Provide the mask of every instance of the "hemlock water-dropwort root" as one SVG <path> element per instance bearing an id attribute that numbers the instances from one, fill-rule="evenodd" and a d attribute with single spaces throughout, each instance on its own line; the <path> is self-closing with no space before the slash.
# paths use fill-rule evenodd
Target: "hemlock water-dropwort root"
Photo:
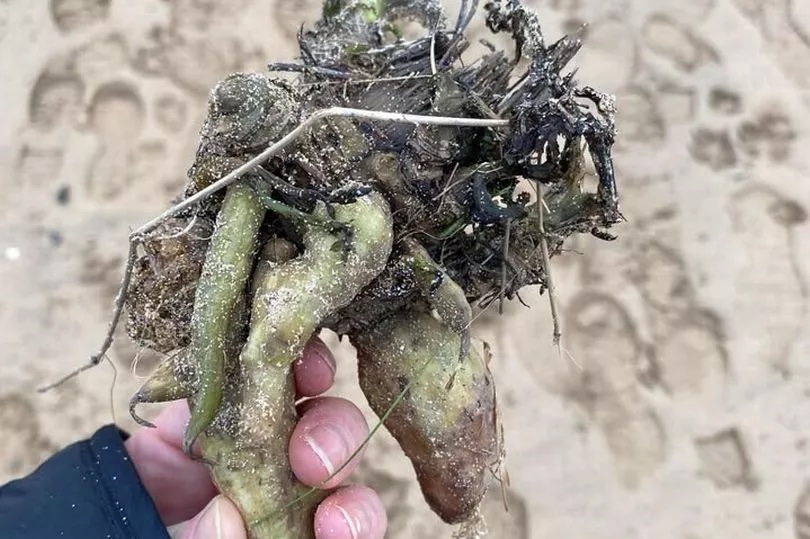
<path id="1" fill-rule="evenodd" d="M 127 307 L 129 335 L 135 340 L 168 356 L 131 400 L 132 417 L 138 404 L 188 398 L 193 413 L 184 438 L 185 451 L 199 448 L 217 486 L 240 507 L 253 539 L 311 538 L 312 512 L 322 493 L 299 485 L 290 471 L 286 448 L 296 420 L 291 367 L 312 335 L 324 327 L 350 338 L 358 350 L 360 382 L 365 395 L 412 462 L 428 505 L 446 522 L 470 522 L 485 493 L 490 469 L 501 461 L 494 382 L 470 340 L 473 309 L 516 298 L 531 284 L 554 299 L 549 259 L 561 252 L 566 238 L 583 233 L 610 240 L 607 229 L 621 220 L 611 154 L 614 137 L 613 97 L 578 84 L 568 66 L 582 44 L 577 34 L 546 44 L 537 15 L 516 0 L 490 1 L 484 7 L 488 29 L 512 34 L 515 51 L 490 50 L 477 60 L 462 62 L 467 28 L 478 2 L 463 0 L 458 19 L 451 30 L 438 0 L 328 0 L 320 21 L 300 35 L 301 63 L 273 64 L 269 70 L 299 73 L 294 83 L 252 72 L 232 74 L 212 90 L 201 140 L 182 200 L 132 233 L 127 268 L 108 335 L 85 369 L 104 358 L 122 308 Z M 402 19 L 413 19 L 425 27 L 425 36 L 406 41 L 397 30 Z M 588 158 L 597 174 L 595 192 L 583 189 Z M 536 193 L 534 200 L 520 187 L 527 181 Z"/>

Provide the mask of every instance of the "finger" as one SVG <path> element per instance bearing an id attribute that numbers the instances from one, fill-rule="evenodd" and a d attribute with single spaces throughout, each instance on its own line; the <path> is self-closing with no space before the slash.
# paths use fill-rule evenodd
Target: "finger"
<path id="1" fill-rule="evenodd" d="M 219 495 L 214 498 L 199 514 L 189 521 L 173 526 L 169 530 L 170 536 L 174 538 L 191 539 L 246 539 L 247 536 L 243 520 L 237 508 L 226 497 Z"/>
<path id="2" fill-rule="evenodd" d="M 322 501 L 316 511 L 314 527 L 316 539 L 380 539 L 384 537 L 387 526 L 387 516 L 382 502 L 376 492 L 366 486 L 355 485 L 339 489 Z"/>
<path id="3" fill-rule="evenodd" d="M 328 390 L 334 382 L 336 369 L 336 363 L 333 355 L 326 345 L 316 336 L 309 340 L 305 347 L 301 358 L 293 364 L 297 397 L 309 397 L 318 395 Z"/>
<path id="4" fill-rule="evenodd" d="M 335 473 L 361 445 L 369 432 L 364 416 L 355 405 L 344 399 L 333 397 L 320 397 L 309 402 L 306 411 L 299 421 L 294 430 L 289 443 L 290 462 L 293 472 L 303 484 L 324 488 L 332 488 L 340 484 L 355 468 L 360 458 L 360 453 L 337 474 Z"/>
<path id="5" fill-rule="evenodd" d="M 182 450 L 182 438 L 189 416 L 188 404 L 184 400 L 170 403 L 154 422 L 157 428 L 140 428 L 125 442 L 125 446 L 143 485 L 154 501 L 159 514 L 164 524 L 170 525 L 189 519 L 203 509 L 216 493 L 207 469 L 201 462 L 190 460 Z"/>

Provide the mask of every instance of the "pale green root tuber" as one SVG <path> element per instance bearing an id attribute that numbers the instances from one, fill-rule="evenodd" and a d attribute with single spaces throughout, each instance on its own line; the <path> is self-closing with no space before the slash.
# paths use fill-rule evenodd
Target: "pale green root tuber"
<path id="1" fill-rule="evenodd" d="M 417 242 L 409 238 L 403 241 L 404 250 L 408 257 L 416 278 L 430 306 L 434 309 L 445 325 L 459 335 L 461 339 L 458 356 L 461 361 L 468 356 L 470 345 L 470 327 L 472 319 L 472 309 L 465 296 L 464 290 L 432 259 L 426 249 Z"/>
<path id="2" fill-rule="evenodd" d="M 378 195 L 373 194 L 344 206 L 336 206 L 336 220 L 351 226 L 352 236 L 344 246 L 342 238 L 318 225 L 305 224 L 304 253 L 282 265 L 260 260 L 254 275 L 262 280 L 254 284 L 249 334 L 238 360 L 238 367 L 227 374 L 224 385 L 224 397 L 218 415 L 200 439 L 204 459 L 212 465 L 212 476 L 219 489 L 237 504 L 245 519 L 251 537 L 265 539 L 297 539 L 310 536 L 314 509 L 319 496 L 301 497 L 306 489 L 295 480 L 289 466 L 287 445 L 296 421 L 292 364 L 301 354 L 305 344 L 327 316 L 344 306 L 383 269 L 392 249 L 392 222 L 387 203 Z M 315 213 L 326 212 L 320 207 Z"/>
<path id="3" fill-rule="evenodd" d="M 455 523 L 467 521 L 473 517 L 486 490 L 487 468 L 496 465 L 499 459 L 498 440 L 496 430 L 495 389 L 489 371 L 473 346 L 461 363 L 458 356 L 461 335 L 426 312 L 413 310 L 400 313 L 384 321 L 369 331 L 352 335 L 352 340 L 357 348 L 360 385 L 374 411 L 382 417 L 410 383 L 408 391 L 386 419 L 385 424 L 412 462 L 424 496 L 431 507 L 445 521 Z"/>
<path id="4" fill-rule="evenodd" d="M 349 303 L 357 293 L 382 271 L 391 252 L 393 235 L 390 209 L 379 194 L 371 194 L 351 204 L 335 207 L 335 221 L 350 227 L 350 235 L 326 228 L 315 221 L 303 223 L 305 252 L 294 259 L 296 247 L 285 240 L 271 238 L 264 245 L 252 275 L 250 324 L 246 343 L 243 339 L 245 294 L 240 290 L 222 334 L 220 351 L 223 357 L 238 357 L 238 361 L 226 362 L 218 382 L 223 392 L 215 417 L 199 439 L 204 460 L 211 465 L 213 478 L 221 492 L 234 501 L 242 513 L 252 538 L 279 539 L 310 537 L 315 507 L 322 497 L 296 481 L 289 466 L 287 444 L 297 420 L 292 365 L 324 319 Z M 194 410 L 199 410 L 197 384 L 213 378 L 200 372 L 210 366 L 194 362 L 190 350 L 182 350 L 162 362 L 130 402 L 132 410 L 138 403 L 167 401 L 188 396 Z M 218 328 L 218 324 L 204 318 L 223 311 L 213 309 L 199 311 L 201 326 Z M 230 243 L 229 248 L 242 250 L 251 242 Z M 315 212 L 322 222 L 328 221 L 322 206 Z"/>
<path id="5" fill-rule="evenodd" d="M 183 449 L 190 455 L 193 442 L 214 419 L 222 399 L 222 385 L 226 364 L 226 344 L 237 305 L 244 295 L 256 252 L 259 229 L 265 213 L 259 198 L 253 190 L 246 185 L 237 183 L 228 189 L 220 211 L 197 288 L 192 321 L 190 353 L 198 365 L 195 397 L 191 411 L 191 418 L 183 439 Z"/>
<path id="6" fill-rule="evenodd" d="M 131 417 L 141 425 L 154 428 L 156 426 L 138 416 L 135 409 L 139 403 L 159 403 L 188 398 L 193 398 L 196 375 L 196 365 L 190 360 L 188 350 L 181 349 L 162 361 L 146 381 L 130 400 L 129 409 Z"/>

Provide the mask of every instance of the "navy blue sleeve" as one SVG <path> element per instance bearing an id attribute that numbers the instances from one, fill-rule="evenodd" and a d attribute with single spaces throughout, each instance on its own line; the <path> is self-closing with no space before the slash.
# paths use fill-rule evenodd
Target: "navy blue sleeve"
<path id="1" fill-rule="evenodd" d="M 0 536 L 4 539 L 98 538 L 121 539 L 138 538 L 170 539 L 168 534 L 123 445 L 123 433 L 113 426 L 104 426 L 89 439 L 72 444 L 46 461 L 30 475 L 0 487 Z"/>

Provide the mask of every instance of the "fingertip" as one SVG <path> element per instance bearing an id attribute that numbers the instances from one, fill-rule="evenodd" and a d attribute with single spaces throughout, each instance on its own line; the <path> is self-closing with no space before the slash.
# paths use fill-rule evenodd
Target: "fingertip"
<path id="1" fill-rule="evenodd" d="M 236 539 L 246 539 L 247 535 L 244 523 L 240 513 L 234 504 L 224 496 L 218 495 L 191 521 L 181 526 L 183 530 L 181 536 L 185 539 L 217 539 L 221 538 Z"/>
<path id="2" fill-rule="evenodd" d="M 293 367 L 297 392 L 299 396 L 309 397 L 318 395 L 326 391 L 333 385 L 336 371 L 336 361 L 328 347 L 318 337 L 314 337 L 306 344 L 301 358 L 294 363 Z"/>
<path id="3" fill-rule="evenodd" d="M 200 462 L 189 459 L 181 449 L 181 442 L 189 416 L 189 409 L 186 401 L 176 401 L 169 404 L 154 421 L 156 428 L 139 428 L 125 442 L 125 447 L 142 483 L 151 496 L 162 519 L 167 524 L 172 524 L 186 520 L 197 514 L 216 493 L 207 468 Z"/>
<path id="4" fill-rule="evenodd" d="M 362 412 L 352 403 L 344 399 L 332 397 L 321 397 L 312 401 L 294 429 L 289 444 L 290 465 L 297 478 L 304 484 L 321 488 L 331 488 L 340 484 L 355 468 L 360 458 L 359 452 L 348 465 L 344 465 L 363 443 L 368 433 L 368 427 Z"/>
<path id="5" fill-rule="evenodd" d="M 200 445 L 198 440 L 193 440 L 189 449 L 189 440 L 185 439 L 189 435 L 188 428 L 191 415 L 189 404 L 186 399 L 182 399 L 169 402 L 154 421 L 154 428 L 149 429 L 168 445 L 181 449 L 183 453 L 192 458 L 199 459 L 201 455 Z"/>
<path id="6" fill-rule="evenodd" d="M 190 416 L 190 411 L 187 399 L 182 399 L 167 403 L 165 407 L 153 422 L 156 430 L 165 441 L 175 446 L 180 447 Z"/>
<path id="7" fill-rule="evenodd" d="M 375 491 L 362 485 L 354 485 L 340 489 L 326 498 L 316 510 L 314 527 L 316 539 L 380 539 L 384 537 L 387 526 L 387 517 L 383 503 Z"/>

